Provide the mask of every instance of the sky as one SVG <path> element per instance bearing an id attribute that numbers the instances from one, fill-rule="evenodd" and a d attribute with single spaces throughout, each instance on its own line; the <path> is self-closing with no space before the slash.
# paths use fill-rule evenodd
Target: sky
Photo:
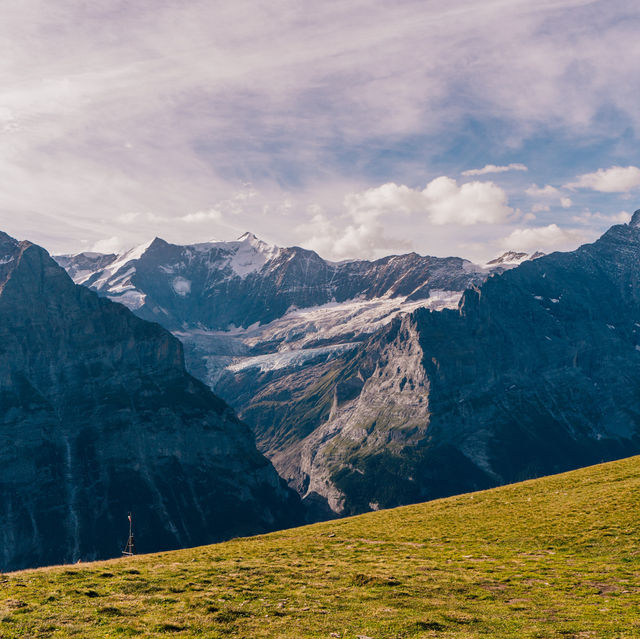
<path id="1" fill-rule="evenodd" d="M 482 262 L 508 250 L 569 250 L 594 239 L 613 224 L 625 222 L 640 205 L 640 158 L 638 154 L 640 75 L 640 5 L 634 0 L 363 0 L 308 2 L 297 0 L 244 1 L 190 0 L 22 0 L 5 4 L 0 25 L 0 229 L 18 238 L 37 242 L 53 253 L 119 252 L 157 236 L 175 244 L 234 239 L 247 230 L 280 246 L 301 245 L 334 260 L 375 257 L 409 251 L 439 256 L 458 255 Z"/>

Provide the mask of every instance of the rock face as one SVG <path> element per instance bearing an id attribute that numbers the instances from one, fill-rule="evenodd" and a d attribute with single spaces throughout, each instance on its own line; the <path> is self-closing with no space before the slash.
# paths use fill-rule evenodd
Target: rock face
<path id="1" fill-rule="evenodd" d="M 207 543 L 237 535 L 252 534 L 300 522 L 300 501 L 278 476 L 270 463 L 256 450 L 252 434 L 223 401 L 185 371 L 181 343 L 162 327 L 139 319 L 127 309 L 75 284 L 40 246 L 17 241 L 0 232 L 0 494 L 0 570 L 119 556 L 127 537 L 127 512 L 133 513 L 138 551 L 145 552 Z"/>
<path id="2" fill-rule="evenodd" d="M 254 422 L 269 416 L 283 432 L 299 432 L 298 441 L 274 454 L 275 467 L 309 499 L 323 498 L 335 512 L 347 513 L 417 501 L 567 470 L 640 452 L 640 211 L 629 224 L 612 227 L 600 240 L 570 253 L 553 253 L 488 279 L 482 286 L 465 291 L 458 308 L 433 312 L 423 308 L 381 330 L 356 351 L 305 373 L 315 383 L 295 396 L 295 415 L 279 393 L 275 382 L 254 403 Z M 307 415 L 301 425 L 296 415 Z"/>
<path id="3" fill-rule="evenodd" d="M 301 494 L 315 517 L 352 514 L 426 500 L 496 485 L 496 480 L 450 443 L 433 437 L 431 430 L 431 382 L 424 363 L 425 355 L 418 326 L 413 317 L 406 315 L 395 319 L 357 348 L 330 362 L 315 363 L 301 370 L 254 373 L 257 378 L 235 376 L 227 392 L 253 385 L 260 390 L 252 398 L 240 396 L 246 402 L 245 417 L 255 430 L 259 445 L 266 449 L 279 473 Z"/>

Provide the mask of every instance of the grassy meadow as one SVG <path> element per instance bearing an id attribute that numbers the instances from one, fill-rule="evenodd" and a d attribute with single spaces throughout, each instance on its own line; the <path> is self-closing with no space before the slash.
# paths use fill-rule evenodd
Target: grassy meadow
<path id="1" fill-rule="evenodd" d="M 67 637 L 92 638 L 120 637 L 285 638 L 492 638 L 640 638 L 640 456 L 559 475 L 471 494 L 194 549 L 92 563 L 32 570 L 0 575 L 0 638 Z"/>

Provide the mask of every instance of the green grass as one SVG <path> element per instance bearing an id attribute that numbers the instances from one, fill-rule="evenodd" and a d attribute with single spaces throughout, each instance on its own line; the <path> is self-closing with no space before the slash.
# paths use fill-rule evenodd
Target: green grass
<path id="1" fill-rule="evenodd" d="M 640 456 L 568 473 L 478 493 L 194 549 L 96 563 L 26 571 L 0 576 L 0 637 L 165 637 L 384 638 L 445 637 L 640 638 Z"/>

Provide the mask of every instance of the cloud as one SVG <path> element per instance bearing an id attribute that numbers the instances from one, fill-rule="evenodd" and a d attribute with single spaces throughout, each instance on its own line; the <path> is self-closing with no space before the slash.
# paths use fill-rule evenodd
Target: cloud
<path id="1" fill-rule="evenodd" d="M 433 224 L 459 224 L 464 226 L 476 224 L 496 224 L 505 222 L 513 218 L 515 212 L 507 203 L 507 195 L 503 189 L 491 182 L 470 182 L 458 186 L 455 180 L 442 175 L 429 183 L 422 193 L 426 203 L 426 210 Z"/>
<path id="2" fill-rule="evenodd" d="M 535 198 L 549 199 L 554 198 L 558 198 L 561 207 L 566 209 L 571 207 L 573 204 L 571 198 L 562 195 L 562 192 L 557 188 L 547 184 L 543 187 L 539 187 L 535 184 L 531 184 L 524 192 L 529 196 Z M 532 208 L 533 212 L 549 211 L 550 209 L 549 204 L 536 203 Z"/>
<path id="3" fill-rule="evenodd" d="M 441 176 L 429 182 L 423 190 L 413 189 L 407 186 L 390 183 L 358 193 L 348 195 L 345 199 L 345 205 L 354 219 L 359 220 L 363 217 L 388 213 L 407 215 L 414 214 L 425 216 L 432 224 L 439 225 L 451 224 L 465 226 L 479 224 L 496 224 L 506 222 L 514 216 L 514 210 L 509 206 L 506 192 L 492 182 L 471 182 L 460 185 L 453 179 L 446 176 Z"/>
<path id="4" fill-rule="evenodd" d="M 377 215 L 381 213 L 397 213 L 408 214 L 422 210 L 425 204 L 420 192 L 403 185 L 398 185 L 394 183 L 387 183 L 377 187 L 368 189 L 363 192 L 348 194 L 344 200 L 345 207 L 357 218 L 373 213 Z"/>
<path id="5" fill-rule="evenodd" d="M 603 214 L 599 212 L 594 212 L 586 211 L 581 214 L 571 217 L 572 221 L 576 223 L 593 225 L 594 224 L 599 226 L 603 223 L 608 225 L 621 224 L 625 224 L 629 222 L 631 218 L 631 214 L 627 211 L 623 211 L 613 214 Z"/>
<path id="6" fill-rule="evenodd" d="M 201 228 L 182 219 L 188 213 L 220 209 L 224 219 L 206 222 L 272 233 L 281 245 L 293 240 L 311 202 L 321 202 L 328 220 L 342 219 L 344 194 L 364 191 L 368 185 L 394 180 L 397 184 L 423 184 L 433 176 L 471 166 L 469 157 L 522 159 L 536 181 L 543 147 L 544 175 L 565 175 L 563 159 L 587 135 L 592 149 L 602 140 L 618 139 L 616 162 L 631 162 L 637 146 L 632 135 L 626 144 L 623 131 L 638 131 L 637 87 L 639 47 L 637 13 L 632 2 L 608 3 L 585 0 L 485 0 L 379 3 L 367 1 L 314 3 L 304 9 L 294 0 L 275 0 L 269 4 L 238 0 L 232 3 L 100 0 L 89 2 L 25 0 L 3 8 L 0 102 L 0 176 L 0 226 L 64 252 L 117 234 L 131 245 L 159 233 L 171 241 L 186 241 Z M 417 216 L 422 211 L 428 232 L 416 239 L 410 226 L 395 231 L 425 250 L 458 251 L 458 240 L 444 237 L 445 228 L 470 222 L 438 201 L 415 209 L 398 194 Z M 472 220 L 505 219 L 508 204 L 483 207 L 476 203 L 467 210 L 483 210 Z M 261 195 L 238 200 L 233 195 L 248 181 Z M 156 220 L 130 216 L 131 211 L 152 212 Z M 596 158 L 587 166 L 609 166 L 614 160 Z M 458 201 L 474 195 L 458 186 Z M 394 230 L 383 213 L 377 223 Z M 290 196 L 297 206 L 276 205 Z M 379 236 L 362 246 L 385 244 Z M 344 218 L 356 230 L 360 222 Z"/>
<path id="7" fill-rule="evenodd" d="M 574 229 L 561 228 L 556 224 L 550 224 L 544 227 L 520 228 L 514 230 L 500 241 L 502 248 L 509 250 L 519 250 L 529 252 L 538 251 L 549 252 L 555 250 L 573 250 L 581 243 L 585 241 L 586 237 L 581 232 Z"/>
<path id="8" fill-rule="evenodd" d="M 546 185 L 543 187 L 539 187 L 535 184 L 533 184 L 525 190 L 526 194 L 532 197 L 540 197 L 547 198 L 556 197 L 560 196 L 560 191 L 556 188 L 550 185 Z"/>
<path id="9" fill-rule="evenodd" d="M 215 209 L 211 209 L 204 211 L 199 211 L 182 216 L 179 219 L 189 224 L 206 222 L 213 221 L 220 221 L 222 218 L 222 214 L 219 210 Z"/>
<path id="10" fill-rule="evenodd" d="M 358 256 L 369 258 L 378 257 L 380 250 L 384 252 L 398 250 L 405 252 L 411 248 L 411 244 L 406 240 L 395 237 L 386 230 L 385 226 L 379 219 L 380 212 L 370 211 L 368 216 L 361 211 L 356 213 L 352 212 L 337 220 L 330 220 L 318 206 L 312 206 L 310 212 L 314 214 L 309 222 L 298 226 L 297 230 L 300 236 L 304 238 L 302 243 L 307 247 L 326 257 L 339 260 Z"/>
<path id="11" fill-rule="evenodd" d="M 509 171 L 527 171 L 528 167 L 520 163 L 511 163 L 511 164 L 500 166 L 489 164 L 480 169 L 475 169 L 467 170 L 462 172 L 462 176 L 477 176 L 492 173 L 501 173 Z"/>
<path id="12" fill-rule="evenodd" d="M 537 203 L 538 204 L 534 204 L 531 208 L 533 213 L 542 212 L 546 212 L 550 210 L 549 204 L 545 204 Z"/>
<path id="13" fill-rule="evenodd" d="M 434 238 L 439 227 L 452 227 L 490 226 L 507 223 L 517 217 L 518 213 L 508 205 L 508 199 L 504 190 L 491 182 L 471 182 L 460 185 L 452 178 L 441 176 L 429 182 L 424 189 L 415 189 L 407 186 L 390 183 L 348 194 L 343 201 L 343 212 L 335 217 L 329 217 L 323 207 L 313 206 L 308 209 L 311 220 L 298 226 L 297 231 L 303 245 L 313 249 L 326 256 L 336 259 L 352 258 L 357 256 L 380 257 L 381 251 L 408 250 L 413 244 L 408 238 L 421 237 Z"/>
<path id="14" fill-rule="evenodd" d="M 567 188 L 575 189 L 577 188 L 590 189 L 601 192 L 608 193 L 625 193 L 640 186 L 640 168 L 633 166 L 622 167 L 620 166 L 614 166 L 607 169 L 599 169 L 595 172 L 585 174 L 580 176 L 573 182 L 566 185 Z"/>
<path id="15" fill-rule="evenodd" d="M 561 207 L 566 209 L 571 207 L 573 203 L 571 198 L 567 197 L 561 197 L 560 200 Z"/>
<path id="16" fill-rule="evenodd" d="M 140 213 L 136 212 L 129 212 L 120 215 L 116 217 L 116 222 L 126 225 L 132 224 L 140 217 Z"/>
<path id="17" fill-rule="evenodd" d="M 109 254 L 114 253 L 119 254 L 126 248 L 121 238 L 117 236 L 112 236 L 112 237 L 101 240 L 93 244 L 91 251 L 93 252 Z"/>

